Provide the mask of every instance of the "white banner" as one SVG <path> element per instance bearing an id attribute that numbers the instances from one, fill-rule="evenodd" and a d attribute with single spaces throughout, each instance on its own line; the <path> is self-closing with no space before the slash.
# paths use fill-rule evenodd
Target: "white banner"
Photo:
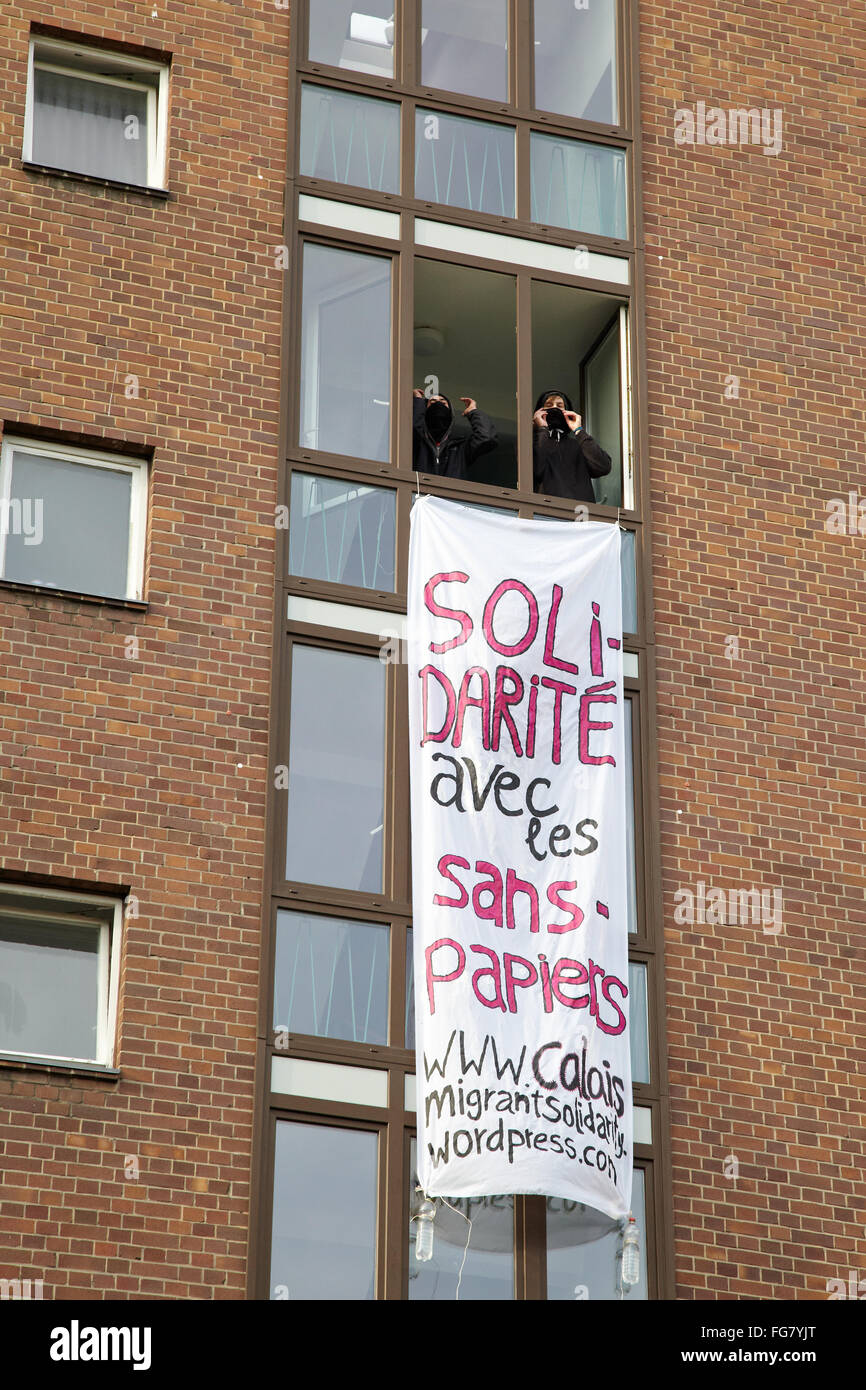
<path id="1" fill-rule="evenodd" d="M 619 527 L 604 523 L 530 522 L 423 496 L 412 509 L 408 605 L 408 639 L 419 1179 L 428 1195 L 544 1194 L 586 1203 L 613 1217 L 629 1213 L 632 1178 L 632 1117 L 628 1017 L 625 779 Z"/>

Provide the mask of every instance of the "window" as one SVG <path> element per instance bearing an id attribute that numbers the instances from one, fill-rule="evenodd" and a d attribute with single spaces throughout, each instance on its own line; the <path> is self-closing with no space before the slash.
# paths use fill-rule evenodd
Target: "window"
<path id="1" fill-rule="evenodd" d="M 584 477 L 572 493 L 556 492 L 613 507 L 634 505 L 631 466 L 628 376 L 628 320 L 625 302 L 590 290 L 537 280 L 532 282 L 532 364 L 535 394 L 554 389 L 565 394 L 581 417 L 581 424 L 611 459 L 609 472 L 599 477 Z M 546 494 L 569 485 L 561 473 L 536 469 L 536 490 Z"/>
<path id="2" fill-rule="evenodd" d="M 515 216 L 515 136 L 513 127 L 496 123 L 456 117 L 418 107 L 416 112 L 415 193 L 417 198 L 511 218 Z"/>
<path id="3" fill-rule="evenodd" d="M 142 599 L 147 497 L 147 466 L 143 460 L 16 438 L 6 438 L 0 454 L 0 575 L 3 579 L 108 598 L 137 600 Z"/>
<path id="4" fill-rule="evenodd" d="M 573 0 L 534 0 L 535 108 L 576 119 L 613 125 L 619 120 L 619 99 L 617 75 L 616 0 L 593 0 L 587 5 L 578 7 Z"/>
<path id="5" fill-rule="evenodd" d="M 293 646 L 286 868 L 286 879 L 365 892 L 379 892 L 382 886 L 385 761 L 385 665 L 374 657 L 297 643 Z"/>
<path id="6" fill-rule="evenodd" d="M 432 1258 L 426 1262 L 418 1262 L 415 1256 L 415 1244 L 418 1227 L 416 1216 L 421 1199 L 417 1186 L 417 1142 L 413 1136 L 410 1148 L 410 1172 L 412 1177 L 410 1199 L 408 1300 L 454 1301 L 460 1277 L 460 1301 L 487 1300 L 506 1301 L 514 1298 L 514 1196 L 498 1195 L 480 1198 L 452 1197 L 436 1200 Z M 467 1245 L 471 1220 L 471 1236 Z"/>
<path id="7" fill-rule="evenodd" d="M 581 1203 L 552 1198 L 546 1198 L 547 1272 L 547 1300 L 588 1301 L 627 1299 L 637 1301 L 647 1299 L 646 1251 L 645 1174 L 643 1168 L 636 1165 L 633 1179 L 632 1210 L 639 1230 L 640 1250 L 640 1275 L 637 1285 L 626 1285 L 621 1280 L 623 1239 L 627 1221 L 608 1218 L 602 1213 Z"/>
<path id="8" fill-rule="evenodd" d="M 323 476 L 293 472 L 291 484 L 289 560 L 291 574 L 321 581 L 392 592 L 395 587 L 395 541 L 396 495 L 392 490 L 364 486 Z"/>
<path id="9" fill-rule="evenodd" d="M 43 1058 L 109 1067 L 113 1062 L 122 915 L 120 902 L 95 895 L 66 893 L 0 884 L 0 1056 Z"/>
<path id="10" fill-rule="evenodd" d="M 596 235 L 619 239 L 627 237 L 626 198 L 626 163 L 624 149 L 542 134 L 533 131 L 530 136 L 532 222 L 550 224 Z"/>
<path id="11" fill-rule="evenodd" d="M 81 174 L 153 188 L 163 188 L 165 176 L 168 72 L 167 65 L 105 50 L 36 37 L 31 43 L 28 94 L 23 155 L 25 161 Z"/>
<path id="12" fill-rule="evenodd" d="M 285 303 L 292 369 L 286 373 L 287 532 L 280 532 L 278 772 L 272 795 L 267 1060 L 258 1155 L 262 1187 L 258 1297 L 415 1300 L 638 1300 L 673 1296 L 667 1256 L 665 1138 L 668 1116 L 662 1016 L 662 924 L 655 896 L 658 826 L 653 810 L 651 654 L 645 650 L 649 545 L 641 507 L 648 483 L 642 464 L 640 247 L 633 246 L 636 164 L 630 153 L 637 64 L 621 0 L 363 0 L 310 0 L 299 9 L 290 108 L 297 116 L 297 191 L 291 217 L 299 285 Z M 535 516 L 575 525 L 586 511 L 621 526 L 626 740 L 626 882 L 635 1132 L 634 1212 L 641 1230 L 640 1282 L 621 1286 L 622 1224 L 577 1203 L 520 1194 L 437 1202 L 432 1260 L 417 1261 L 416 1068 L 405 640 L 408 532 L 419 490 L 528 520 Z M 588 477 L 535 468 L 534 401 L 551 387 L 566 395 L 612 466 L 595 454 L 583 459 Z M 423 397 L 449 396 L 454 418 L 444 436 L 423 432 Z M 490 420 L 469 424 L 461 397 L 471 398 Z"/>
<path id="13" fill-rule="evenodd" d="M 301 416 L 299 441 L 302 447 L 379 461 L 389 459 L 391 347 L 391 260 L 307 242 L 303 252 L 303 297 L 301 357 Z"/>
<path id="14" fill-rule="evenodd" d="M 516 282 L 513 276 L 420 257 L 415 260 L 414 385 L 428 396 L 442 394 L 450 398 L 457 432 L 467 434 L 462 397 L 471 397 L 494 424 L 497 444 L 468 465 L 467 476 L 474 482 L 515 488 L 517 481 L 516 356 Z"/>
<path id="15" fill-rule="evenodd" d="M 394 75 L 394 0 L 313 0 L 308 7 L 309 39 L 309 60 L 384 78 Z"/>
<path id="16" fill-rule="evenodd" d="M 368 1300 L 376 1297 L 377 1155 L 378 1135 L 372 1131 L 285 1121 L 276 1122 L 270 1292 L 271 1299 L 310 1300 Z"/>
<path id="17" fill-rule="evenodd" d="M 387 925 L 293 911 L 278 911 L 274 987 L 274 1029 L 369 1044 L 386 1044 L 388 1035 L 389 929 Z"/>
<path id="18" fill-rule="evenodd" d="M 302 88 L 300 159 L 299 171 L 304 176 L 390 193 L 399 193 L 400 108 L 398 104 L 305 83 Z"/>
<path id="19" fill-rule="evenodd" d="M 474 0 L 470 5 L 463 0 L 422 0 L 421 35 L 421 85 L 496 101 L 506 101 L 508 94 L 508 0 Z"/>

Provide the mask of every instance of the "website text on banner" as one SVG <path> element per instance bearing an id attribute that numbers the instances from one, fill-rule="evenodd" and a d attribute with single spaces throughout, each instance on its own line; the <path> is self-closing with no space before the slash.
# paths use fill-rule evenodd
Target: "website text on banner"
<path id="1" fill-rule="evenodd" d="M 614 1217 L 629 1213 L 632 1179 L 632 1106 L 628 1024 L 625 777 L 619 527 L 603 523 L 529 522 L 426 497 L 414 503 L 411 521 L 408 611 L 409 700 L 420 1183 L 429 1195 L 545 1194 L 584 1202 Z"/>

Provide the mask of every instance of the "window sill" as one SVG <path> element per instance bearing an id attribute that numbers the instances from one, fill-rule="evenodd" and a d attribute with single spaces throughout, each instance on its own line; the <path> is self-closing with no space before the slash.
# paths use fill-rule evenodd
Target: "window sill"
<path id="1" fill-rule="evenodd" d="M 120 180 L 73 171 L 23 160 L 20 167 L 28 172 L 42 174 L 103 187 L 114 188 L 166 200 L 171 197 L 170 189 L 153 186 L 144 186 Z"/>
<path id="2" fill-rule="evenodd" d="M 139 612 L 147 612 L 149 607 L 148 602 L 144 600 L 132 600 L 68 591 L 43 585 L 0 579 L 0 590 L 42 595 L 106 607 L 114 607 Z"/>
<path id="3" fill-rule="evenodd" d="M 21 1056 L 0 1053 L 0 1069 L 7 1069 L 11 1071 L 30 1072 L 38 1071 L 68 1076 L 79 1076 L 110 1081 L 117 1081 L 122 1077 L 119 1069 L 95 1063 L 91 1064 L 77 1061 L 67 1062 L 60 1060 Z"/>

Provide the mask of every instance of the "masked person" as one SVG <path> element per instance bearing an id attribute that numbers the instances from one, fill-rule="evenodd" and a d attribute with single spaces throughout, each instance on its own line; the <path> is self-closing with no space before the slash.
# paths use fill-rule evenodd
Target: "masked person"
<path id="1" fill-rule="evenodd" d="M 497 433 L 490 418 L 478 408 L 474 398 L 460 397 L 466 406 L 462 413 L 470 428 L 470 434 L 453 434 L 454 416 L 449 397 L 439 395 L 426 399 L 422 391 L 416 388 L 413 392 L 413 467 L 416 471 L 454 478 L 466 478 L 468 469 L 484 454 L 493 449 L 497 442 Z"/>
<path id="2" fill-rule="evenodd" d="M 611 471 L 612 459 L 581 426 L 581 418 L 573 410 L 570 398 L 557 388 L 549 388 L 537 398 L 533 420 L 533 470 L 535 491 L 552 496 L 565 497 L 591 503 L 595 501 L 591 478 L 604 476 Z"/>

